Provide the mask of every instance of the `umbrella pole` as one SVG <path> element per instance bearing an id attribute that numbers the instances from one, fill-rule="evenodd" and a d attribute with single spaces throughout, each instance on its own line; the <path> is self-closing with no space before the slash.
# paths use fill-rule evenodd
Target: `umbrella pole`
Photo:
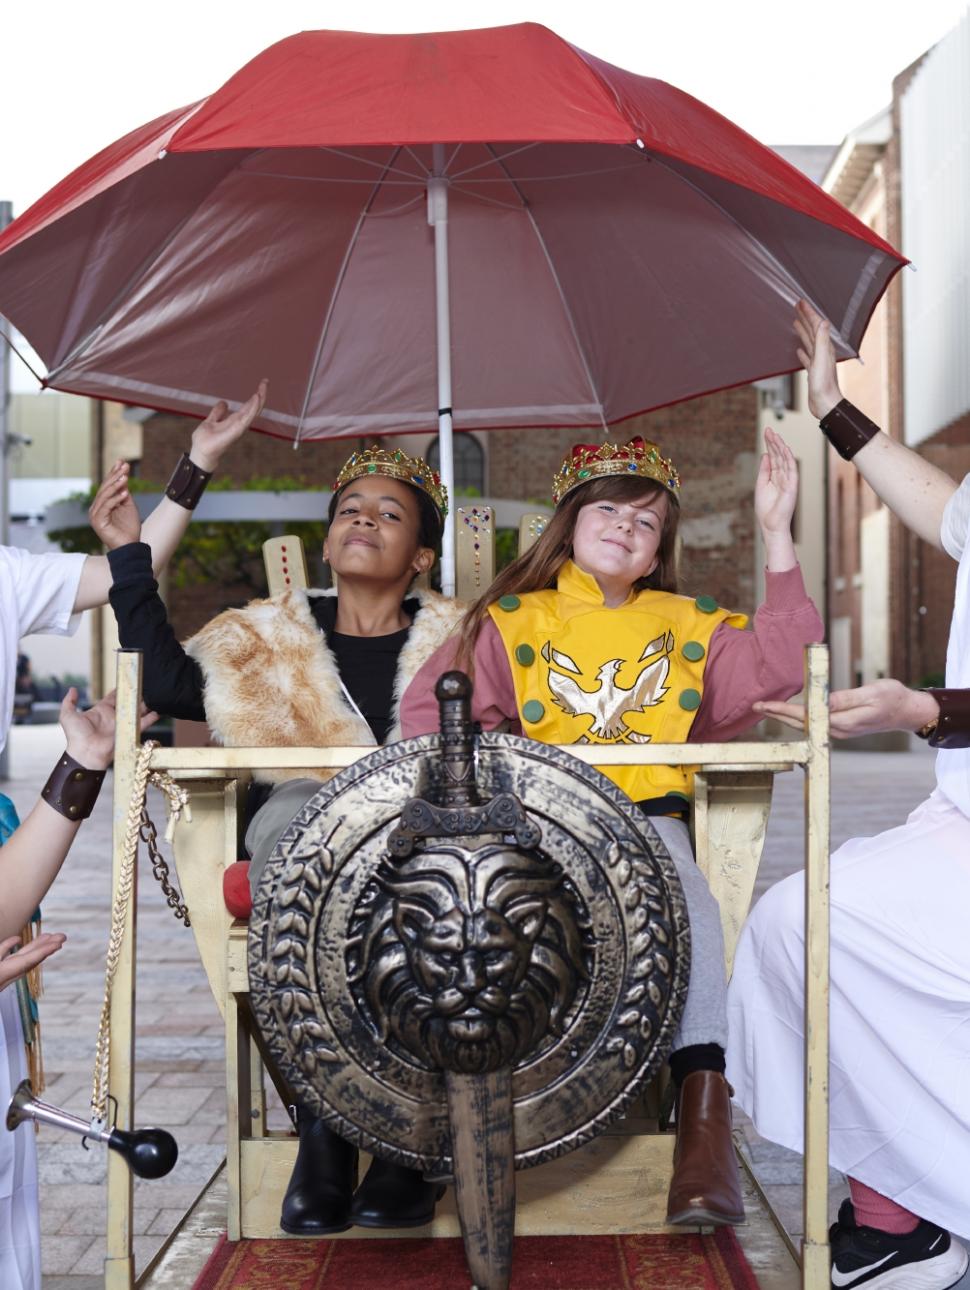
<path id="1" fill-rule="evenodd" d="M 434 173 L 428 183 L 428 220 L 434 230 L 439 454 L 439 467 L 442 482 L 447 490 L 449 509 L 442 540 L 441 573 L 442 593 L 447 596 L 454 596 L 456 586 L 454 517 L 455 513 L 450 316 L 448 249 L 448 181 L 444 174 L 444 144 L 433 144 Z"/>

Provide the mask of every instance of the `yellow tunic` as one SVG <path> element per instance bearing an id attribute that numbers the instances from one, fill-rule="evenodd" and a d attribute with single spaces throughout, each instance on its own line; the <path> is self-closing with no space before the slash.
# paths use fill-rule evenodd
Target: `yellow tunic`
<path id="1" fill-rule="evenodd" d="M 711 597 L 690 598 L 660 591 L 633 592 L 623 606 L 607 608 L 596 580 L 569 561 L 560 572 L 556 589 L 503 597 L 488 608 L 509 658 L 523 733 L 547 743 L 615 745 L 686 741 L 703 695 L 705 669 L 711 637 L 721 622 L 743 629 L 747 617 L 721 609 Z M 663 766 L 604 767 L 602 772 L 635 801 L 675 794 L 689 798 L 692 790 L 691 768 Z"/>

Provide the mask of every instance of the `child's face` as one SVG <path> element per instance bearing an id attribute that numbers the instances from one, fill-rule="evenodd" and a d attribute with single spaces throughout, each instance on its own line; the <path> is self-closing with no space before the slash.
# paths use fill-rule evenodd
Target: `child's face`
<path id="1" fill-rule="evenodd" d="M 641 500 L 628 501 L 602 500 L 589 503 L 579 509 L 573 539 L 573 559 L 580 568 L 604 585 L 604 579 L 613 587 L 625 584 L 627 591 L 638 580 L 650 574 L 656 567 L 668 502 L 665 493 Z"/>
<path id="2" fill-rule="evenodd" d="M 341 492 L 323 550 L 324 557 L 338 575 L 344 578 L 356 577 L 381 582 L 394 582 L 416 571 L 416 562 L 430 567 L 434 557 L 431 551 L 426 559 L 418 542 L 420 515 L 413 489 L 399 481 L 375 474 L 352 482 Z"/>

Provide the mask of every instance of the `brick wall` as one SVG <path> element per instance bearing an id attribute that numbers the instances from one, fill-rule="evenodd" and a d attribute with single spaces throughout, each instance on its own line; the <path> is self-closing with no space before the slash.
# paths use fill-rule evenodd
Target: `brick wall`
<path id="1" fill-rule="evenodd" d="M 919 539 L 894 520 L 891 529 L 892 640 L 892 674 L 908 683 L 917 684 L 944 671 L 949 626 L 955 586 L 956 564 L 947 556 Z M 906 252 L 901 212 L 900 105 L 909 83 L 922 62 L 922 57 L 893 80 L 893 133 L 885 154 L 888 197 L 888 240 Z M 888 303 L 890 416 L 888 430 L 896 439 L 904 439 L 902 297 L 905 269 L 890 289 Z M 970 469 L 970 413 L 916 446 L 919 454 L 959 481 Z"/>
<path id="2" fill-rule="evenodd" d="M 309 488 L 328 488 L 347 457 L 362 441 L 346 440 L 305 442 L 295 451 L 291 442 L 260 434 L 248 433 L 227 452 L 219 476 L 241 483 L 263 475 L 293 477 Z M 180 453 L 189 450 L 192 431 L 197 424 L 196 419 L 160 414 L 148 420 L 144 443 L 144 455 L 138 473 L 144 478 L 164 485 Z"/>
<path id="3" fill-rule="evenodd" d="M 927 678 L 944 673 L 947 643 L 955 589 L 957 566 L 953 558 L 908 534 L 908 545 L 913 571 L 913 595 L 908 626 L 908 647 L 911 683 L 925 682 Z M 970 471 L 970 412 L 919 446 L 919 454 L 959 482 Z"/>
<path id="4" fill-rule="evenodd" d="M 919 543 L 894 516 L 890 524 L 890 674 L 908 683 L 919 680 L 921 675 L 912 648 L 912 625 L 918 613 L 919 578 L 920 568 Z M 901 190 L 901 145 L 900 114 L 902 97 L 923 60 L 923 55 L 893 80 L 892 132 L 884 157 L 887 192 L 887 240 L 905 253 L 902 223 Z M 886 430 L 896 440 L 904 440 L 904 401 L 902 302 L 903 280 L 908 269 L 897 275 L 888 293 L 887 316 L 889 379 L 889 420 Z"/>

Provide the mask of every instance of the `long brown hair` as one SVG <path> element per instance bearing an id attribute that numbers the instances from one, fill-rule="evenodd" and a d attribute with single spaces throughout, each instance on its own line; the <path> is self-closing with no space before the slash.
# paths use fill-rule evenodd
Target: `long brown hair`
<path id="1" fill-rule="evenodd" d="M 635 591 L 649 589 L 677 592 L 677 533 L 680 513 L 678 500 L 658 482 L 623 476 L 609 476 L 591 481 L 573 489 L 560 503 L 542 534 L 526 553 L 515 560 L 497 575 L 486 592 L 471 606 L 463 621 L 455 665 L 468 672 L 472 666 L 475 645 L 490 606 L 502 596 L 554 588 L 561 569 L 571 557 L 573 535 L 579 510 L 585 505 L 601 501 L 649 502 L 664 493 L 668 499 L 654 571 L 634 583 Z"/>

